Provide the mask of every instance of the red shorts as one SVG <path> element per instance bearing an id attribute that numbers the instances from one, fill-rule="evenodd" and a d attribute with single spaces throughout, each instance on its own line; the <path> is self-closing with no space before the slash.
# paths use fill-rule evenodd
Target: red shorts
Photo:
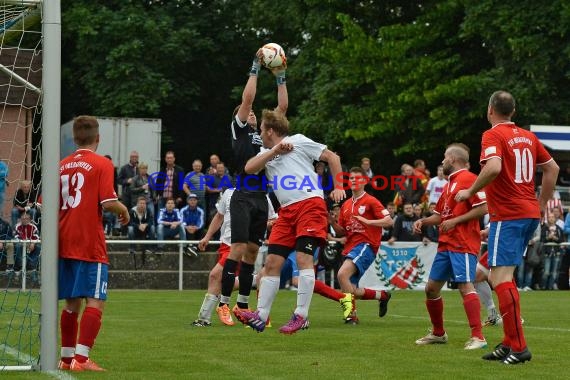
<path id="1" fill-rule="evenodd" d="M 230 252 L 230 246 L 226 244 L 222 243 L 221 244 L 218 250 L 218 260 L 217 262 L 223 267 L 225 264 L 225 262 Z"/>
<path id="2" fill-rule="evenodd" d="M 319 197 L 313 197 L 281 208 L 278 214 L 278 218 L 272 228 L 269 238 L 269 245 L 279 245 L 294 249 L 295 247 L 297 238 L 303 236 L 313 237 L 325 240 L 327 235 L 328 217 L 325 201 Z"/>

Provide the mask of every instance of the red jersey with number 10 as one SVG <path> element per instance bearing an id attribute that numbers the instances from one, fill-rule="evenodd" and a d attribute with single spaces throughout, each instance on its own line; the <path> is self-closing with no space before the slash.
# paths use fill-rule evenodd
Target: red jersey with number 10
<path id="1" fill-rule="evenodd" d="M 496 157 L 502 160 L 502 168 L 499 174 L 485 189 L 490 217 L 490 221 L 497 221 L 530 218 L 540 218 L 540 211 L 535 192 L 534 176 L 536 166 L 549 162 L 552 158 L 534 133 L 520 128 L 510 121 L 496 125 L 483 133 L 480 161 L 482 165 L 491 158 Z"/>
<path id="2" fill-rule="evenodd" d="M 102 226 L 102 209 L 101 204 L 106 201 L 117 200 L 117 195 L 114 190 L 114 167 L 110 160 L 88 149 L 80 149 L 60 162 L 60 189 L 61 193 L 59 219 L 59 257 L 92 262 L 108 263 L 105 238 Z"/>

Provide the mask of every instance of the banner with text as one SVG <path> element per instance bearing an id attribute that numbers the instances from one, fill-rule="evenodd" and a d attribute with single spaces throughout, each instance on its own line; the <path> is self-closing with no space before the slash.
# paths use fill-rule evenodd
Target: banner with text
<path id="1" fill-rule="evenodd" d="M 425 245 L 420 242 L 395 242 L 392 246 L 383 241 L 376 258 L 374 262 L 368 269 L 359 282 L 359 286 L 378 290 L 385 289 L 408 289 L 423 290 L 426 286 L 433 261 L 437 251 L 437 243 L 431 243 Z"/>

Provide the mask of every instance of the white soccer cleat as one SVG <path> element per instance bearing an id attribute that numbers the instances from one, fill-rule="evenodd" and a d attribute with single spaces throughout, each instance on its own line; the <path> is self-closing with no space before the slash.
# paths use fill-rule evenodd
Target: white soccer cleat
<path id="1" fill-rule="evenodd" d="M 448 340 L 448 336 L 445 332 L 443 336 L 437 336 L 435 335 L 430 331 L 427 335 L 415 341 L 416 345 L 440 344 L 446 344 Z"/>
<path id="2" fill-rule="evenodd" d="M 487 347 L 487 343 L 485 339 L 480 339 L 476 337 L 471 337 L 465 344 L 464 349 L 467 350 L 471 350 L 482 349 Z"/>

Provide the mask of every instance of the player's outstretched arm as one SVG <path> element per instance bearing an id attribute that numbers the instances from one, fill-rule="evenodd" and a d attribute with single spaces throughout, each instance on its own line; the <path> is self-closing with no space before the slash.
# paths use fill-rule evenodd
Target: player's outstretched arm
<path id="1" fill-rule="evenodd" d="M 245 173 L 250 174 L 259 173 L 265 167 L 266 163 L 278 155 L 285 154 L 289 152 L 293 149 L 293 145 L 289 143 L 285 142 L 280 142 L 271 149 L 249 159 L 245 166 Z"/>
<path id="2" fill-rule="evenodd" d="M 109 211 L 115 213 L 118 217 L 119 223 L 122 225 L 127 225 L 130 220 L 130 216 L 128 210 L 124 204 L 117 200 L 113 200 L 102 203 L 102 206 L 105 211 Z"/>
<path id="3" fill-rule="evenodd" d="M 261 65 L 259 56 L 260 52 L 259 50 L 255 56 L 249 73 L 249 77 L 243 92 L 242 95 L 242 101 L 238 110 L 237 115 L 240 121 L 246 121 L 250 112 L 251 111 L 256 94 L 257 79 L 259 71 Z"/>
<path id="4" fill-rule="evenodd" d="M 288 108 L 288 93 L 286 83 L 286 65 L 278 68 L 273 69 L 272 72 L 276 77 L 277 91 L 278 104 L 276 109 L 283 113 L 285 115 Z"/>

